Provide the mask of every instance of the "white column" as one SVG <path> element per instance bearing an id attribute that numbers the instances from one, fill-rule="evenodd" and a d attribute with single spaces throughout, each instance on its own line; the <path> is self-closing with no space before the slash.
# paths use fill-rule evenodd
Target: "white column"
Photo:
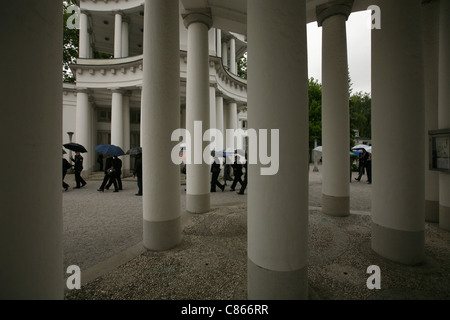
<path id="1" fill-rule="evenodd" d="M 88 29 L 88 17 L 86 13 L 82 12 L 80 13 L 79 22 L 79 57 L 82 58 L 89 58 L 90 56 L 90 43 Z"/>
<path id="2" fill-rule="evenodd" d="M 131 91 L 127 92 L 123 95 L 123 149 L 126 153 L 130 148 L 130 101 Z M 129 175 L 130 173 L 130 155 L 129 157 L 128 155 L 123 157 L 123 171 L 124 175 Z"/>
<path id="3" fill-rule="evenodd" d="M 122 23 L 121 32 L 121 57 L 128 57 L 129 55 L 129 26 L 128 17 L 127 19 L 123 19 Z"/>
<path id="4" fill-rule="evenodd" d="M 180 177 L 179 166 L 171 162 L 171 152 L 176 143 L 171 141 L 171 135 L 173 131 L 179 128 L 180 119 L 179 108 L 180 97 L 179 88 L 180 65 L 179 58 L 179 2 L 163 0 L 146 0 L 144 18 L 144 61 L 141 121 L 142 125 L 143 171 L 143 242 L 145 247 L 151 250 L 167 250 L 179 244 L 181 240 L 180 191 Z"/>
<path id="5" fill-rule="evenodd" d="M 114 58 L 121 58 L 122 56 L 122 15 L 120 12 L 116 12 L 115 15 L 115 21 L 114 42 Z"/>
<path id="6" fill-rule="evenodd" d="M 436 130 L 438 127 L 438 91 L 439 83 L 438 79 L 439 61 L 439 1 L 432 1 L 430 2 L 423 2 L 422 7 L 423 42 L 425 81 L 425 137 L 427 137 L 429 130 Z M 430 147 L 428 139 L 426 138 L 424 151 L 425 157 L 425 220 L 429 222 L 439 222 L 439 172 L 429 170 L 429 159 Z"/>
<path id="7" fill-rule="evenodd" d="M 308 299 L 308 279 L 307 275 L 308 253 L 308 101 L 307 96 L 308 86 L 306 34 L 306 0 L 285 0 L 281 6 L 279 0 L 248 0 L 247 18 L 248 38 L 248 111 L 249 127 L 256 129 L 279 130 L 279 171 L 274 175 L 262 175 L 260 169 L 265 166 L 254 164 L 252 157 L 257 158 L 257 154 L 252 154 L 252 145 L 249 152 L 248 199 L 248 298 L 257 300 L 274 299 L 288 300 L 295 299 Z M 278 59 L 281 51 L 284 59 Z M 268 149 L 276 148 L 269 143 Z M 268 65 L 267 61 L 278 61 Z M 257 142 L 249 140 L 251 145 Z"/>
<path id="8" fill-rule="evenodd" d="M 111 144 L 118 146 L 123 148 L 124 134 L 123 108 L 123 91 L 119 89 L 113 89 L 112 92 L 111 115 Z"/>
<path id="9" fill-rule="evenodd" d="M 83 158 L 84 166 L 84 170 L 82 171 L 82 175 L 85 176 L 91 172 L 89 167 L 90 161 L 90 154 L 93 153 L 91 142 L 91 121 L 90 114 L 91 116 L 89 97 L 87 89 L 79 88 L 77 91 L 77 99 L 76 118 L 75 133 L 74 142 L 78 143 L 84 146 L 88 152 L 82 154 Z"/>
<path id="10" fill-rule="evenodd" d="M 226 129 L 230 129 L 233 131 L 226 131 L 225 138 L 226 136 L 226 148 L 229 149 L 236 149 L 236 142 L 235 131 L 237 128 L 237 103 L 233 101 L 229 102 L 226 108 L 226 113 L 225 113 L 227 117 L 226 124 L 227 125 Z M 234 158 L 230 160 L 234 161 Z"/>
<path id="11" fill-rule="evenodd" d="M 225 138 L 224 116 L 223 97 L 223 96 L 219 94 L 219 95 L 216 96 L 216 128 L 221 132 L 224 139 L 226 139 Z M 222 141 L 222 145 L 225 147 L 224 141 Z"/>
<path id="12" fill-rule="evenodd" d="M 237 73 L 236 70 L 237 70 L 236 63 L 236 50 L 235 39 L 233 36 L 230 40 L 230 71 L 235 74 Z"/>
<path id="13" fill-rule="evenodd" d="M 438 120 L 439 129 L 450 129 L 450 63 L 450 0 L 440 0 L 440 39 L 439 62 L 439 122 Z M 450 231 L 450 173 L 439 173 L 439 224 L 440 228 Z"/>
<path id="14" fill-rule="evenodd" d="M 0 38 L 11 50 L 3 50 L 0 65 L 3 75 L 0 79 L 0 94 L 2 98 L 0 134 L 1 145 L 13 158 L 6 156 L 2 157 L 1 164 L 4 168 L 0 188 L 0 300 L 45 300 L 64 299 L 64 294 L 62 232 L 63 228 L 62 213 L 61 151 L 62 145 L 62 93 L 61 70 L 62 48 L 61 44 L 63 25 L 61 8 L 52 1 L 13 1 L 2 3 L 2 18 L 0 24 Z M 30 48 L 33 48 L 33 58 L 30 60 Z M 30 83 L 24 84 L 24 74 Z"/>
<path id="15" fill-rule="evenodd" d="M 222 45 L 222 62 L 224 67 L 228 67 L 228 47 L 227 42 L 223 42 Z"/>
<path id="16" fill-rule="evenodd" d="M 216 29 L 216 53 L 217 57 L 222 57 L 222 42 L 221 37 L 222 33 L 221 29 Z"/>
<path id="17" fill-rule="evenodd" d="M 322 173 L 323 177 L 322 194 L 322 211 L 327 214 L 335 216 L 348 216 L 350 212 L 350 197 L 349 174 L 350 158 L 349 154 L 350 144 L 349 99 L 347 51 L 346 28 L 346 21 L 351 11 L 353 2 L 344 0 L 316 7 L 318 22 L 322 27 L 322 128 L 323 154 L 323 166 Z"/>
<path id="18" fill-rule="evenodd" d="M 382 256 L 394 261 L 411 265 L 419 263 L 424 260 L 425 183 L 424 164 L 425 132 L 424 111 L 424 82 L 421 19 L 421 0 L 400 0 L 394 1 L 378 0 L 373 3 L 382 9 L 382 27 L 372 31 L 372 129 L 373 147 L 372 170 L 373 183 L 372 190 L 372 249 Z M 400 157 L 393 157 L 393 150 Z"/>
<path id="19" fill-rule="evenodd" d="M 203 151 L 209 143 L 201 141 L 201 137 L 194 137 L 194 122 L 199 122 L 202 126 L 201 136 L 203 136 L 203 132 L 209 129 L 210 118 L 209 95 L 209 65 L 208 42 L 208 30 L 212 23 L 210 11 L 201 11 L 187 12 L 183 13 L 184 23 L 188 30 L 188 49 L 187 72 L 186 104 L 187 112 L 187 118 L 186 122 L 187 130 L 191 135 L 192 145 L 192 151 L 191 164 L 187 164 L 186 190 L 186 211 L 194 213 L 204 213 L 210 211 L 210 165 L 203 161 Z M 195 164 L 195 156 L 197 156 L 199 164 Z"/>
<path id="20" fill-rule="evenodd" d="M 216 90 L 214 86 L 210 86 L 209 88 L 210 94 L 209 92 L 210 102 L 209 104 L 210 108 L 210 128 L 212 129 L 216 129 Z"/>

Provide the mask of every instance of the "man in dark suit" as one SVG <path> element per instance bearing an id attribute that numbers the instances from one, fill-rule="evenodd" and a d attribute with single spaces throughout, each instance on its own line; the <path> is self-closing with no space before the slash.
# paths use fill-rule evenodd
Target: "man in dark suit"
<path id="1" fill-rule="evenodd" d="M 114 192 L 119 192 L 117 183 L 116 178 L 115 169 L 113 165 L 113 159 L 111 156 L 107 156 L 107 158 L 105 162 L 105 169 L 104 173 L 105 173 L 103 181 L 100 187 L 100 188 L 96 190 L 99 191 L 103 192 L 108 181 L 112 184 L 114 184 L 114 188 L 115 188 Z"/>
<path id="2" fill-rule="evenodd" d="M 245 156 L 245 162 L 243 166 L 245 170 L 244 180 L 241 188 L 238 194 L 243 195 L 247 186 L 248 180 L 248 166 L 247 153 Z"/>
<path id="3" fill-rule="evenodd" d="M 233 170 L 234 178 L 233 182 L 231 186 L 231 191 L 235 191 L 235 188 L 238 182 L 241 184 L 241 188 L 243 184 L 243 183 L 241 178 L 243 173 L 243 166 L 239 161 L 237 156 L 236 155 L 234 163 L 232 166 Z"/>
<path id="4" fill-rule="evenodd" d="M 112 160 L 112 163 L 115 170 L 115 179 L 117 182 L 119 191 L 120 190 L 122 190 L 121 171 L 122 167 L 122 163 L 121 159 L 116 156 L 114 156 Z M 114 182 L 111 178 L 109 182 L 106 186 L 107 191 Z"/>
<path id="5" fill-rule="evenodd" d="M 216 186 L 218 186 L 223 192 L 225 188 L 225 185 L 222 185 L 218 180 L 219 175 L 221 171 L 220 164 L 220 160 L 216 157 L 214 155 L 214 160 L 211 166 L 211 174 L 212 172 L 211 185 L 210 192 L 216 192 Z"/>
<path id="6" fill-rule="evenodd" d="M 136 196 L 142 196 L 142 154 L 137 154 L 135 158 L 135 164 L 133 174 L 133 178 L 137 177 L 138 193 L 137 192 Z"/>
<path id="7" fill-rule="evenodd" d="M 83 158 L 80 153 L 81 152 L 76 152 L 75 159 L 71 158 L 71 162 L 72 160 L 74 163 L 74 171 L 76 183 L 76 189 L 80 189 L 80 187 L 83 187 L 87 184 L 83 178 L 81 177 L 81 173 L 83 169 Z"/>
<path id="8" fill-rule="evenodd" d="M 64 182 L 65 175 L 67 174 L 68 169 L 72 167 L 72 166 L 68 161 L 68 160 L 63 157 L 62 160 L 62 170 L 63 178 L 62 184 L 63 182 L 63 187 L 65 190 L 66 191 L 68 190 L 69 186 L 68 184 Z"/>

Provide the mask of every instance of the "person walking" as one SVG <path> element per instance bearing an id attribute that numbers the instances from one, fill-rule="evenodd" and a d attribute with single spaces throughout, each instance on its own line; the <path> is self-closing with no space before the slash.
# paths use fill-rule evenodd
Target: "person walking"
<path id="1" fill-rule="evenodd" d="M 366 162 L 368 158 L 368 152 L 364 149 L 363 149 L 359 156 L 359 174 L 357 178 L 355 178 L 355 180 L 360 181 L 362 176 L 364 173 L 366 165 Z"/>
<path id="2" fill-rule="evenodd" d="M 64 180 L 65 176 L 67 173 L 68 169 L 72 167 L 72 166 L 68 161 L 67 159 L 63 157 L 62 160 L 62 185 L 66 192 L 68 190 L 69 186 Z"/>
<path id="3" fill-rule="evenodd" d="M 133 178 L 137 177 L 138 193 L 134 195 L 138 196 L 142 196 L 142 190 L 143 192 L 142 183 L 142 154 L 137 154 L 135 158 L 135 164 L 133 174 Z"/>
<path id="4" fill-rule="evenodd" d="M 122 171 L 121 172 L 122 166 L 122 160 L 116 156 L 114 156 L 112 160 L 112 163 L 115 170 L 115 180 L 117 181 L 118 189 L 119 190 L 123 190 L 122 185 L 121 175 Z M 110 179 L 107 185 L 106 186 L 107 191 L 114 182 L 111 178 Z"/>
<path id="5" fill-rule="evenodd" d="M 368 153 L 368 157 L 365 163 L 366 170 L 367 176 L 367 183 L 370 184 L 372 183 L 372 164 L 371 162 L 372 158 L 372 154 L 370 153 Z"/>
<path id="6" fill-rule="evenodd" d="M 114 192 L 119 192 L 117 182 L 116 180 L 115 169 L 113 165 L 113 159 L 111 156 L 107 156 L 107 158 L 105 162 L 105 169 L 104 173 L 105 173 L 103 181 L 101 185 L 97 191 L 104 192 L 105 187 L 108 182 L 113 182 L 110 184 L 114 184 L 114 188 L 115 188 Z"/>
<path id="7" fill-rule="evenodd" d="M 85 180 L 81 177 L 81 173 L 83 169 L 83 157 L 82 157 L 80 152 L 76 152 L 75 158 L 70 160 L 74 162 L 74 171 L 76 183 L 76 187 L 73 188 L 78 189 L 79 189 L 87 184 Z"/>
<path id="8" fill-rule="evenodd" d="M 239 161 L 237 156 L 235 156 L 235 160 L 233 165 L 232 166 L 233 170 L 234 178 L 233 182 L 231 186 L 231 191 L 235 191 L 235 190 L 237 183 L 240 183 L 242 189 L 243 183 L 243 182 L 241 178 L 243 173 L 242 171 L 243 167 L 243 166 Z"/>
<path id="9" fill-rule="evenodd" d="M 221 171 L 220 165 L 220 161 L 214 154 L 214 160 L 211 166 L 211 174 L 212 172 L 211 185 L 210 192 L 216 192 L 216 186 L 220 188 L 223 192 L 225 189 L 225 185 L 222 185 L 218 180 L 219 175 Z"/>
<path id="10" fill-rule="evenodd" d="M 248 178 L 248 166 L 247 153 L 245 156 L 245 162 L 243 166 L 243 167 L 245 171 L 243 183 L 239 192 L 238 193 L 238 194 L 243 195 L 247 186 Z"/>

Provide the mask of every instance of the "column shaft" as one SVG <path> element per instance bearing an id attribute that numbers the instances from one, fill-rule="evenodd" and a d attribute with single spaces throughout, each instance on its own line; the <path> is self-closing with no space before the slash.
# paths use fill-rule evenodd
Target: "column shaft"
<path id="1" fill-rule="evenodd" d="M 222 62 L 225 67 L 227 67 L 229 66 L 228 59 L 228 46 L 226 42 L 223 42 L 222 45 Z"/>
<path id="2" fill-rule="evenodd" d="M 249 164 L 248 205 L 248 299 L 306 299 L 308 295 L 307 264 L 308 238 L 308 127 L 306 21 L 306 0 L 286 0 L 281 7 L 278 0 L 249 0 L 247 12 L 248 41 L 248 111 L 249 127 L 255 130 L 261 135 L 260 129 L 279 129 L 279 171 L 274 175 L 261 175 L 262 164 Z M 267 61 L 278 61 L 269 65 Z M 249 162 L 253 156 L 249 151 Z M 275 147 L 269 143 L 268 149 Z"/>
<path id="3" fill-rule="evenodd" d="M 187 73 L 186 105 L 187 117 L 186 122 L 187 130 L 191 136 L 191 156 L 190 163 L 187 164 L 186 191 L 186 211 L 194 213 L 204 213 L 210 211 L 210 165 L 204 162 L 203 157 L 203 151 L 209 143 L 201 141 L 200 137 L 194 137 L 194 122 L 200 122 L 202 126 L 201 136 L 203 136 L 203 132 L 209 129 L 210 118 L 209 83 L 208 30 L 208 26 L 202 22 L 193 21 L 187 26 L 188 30 L 188 50 Z M 201 164 L 195 164 L 195 155 L 200 159 Z"/>
<path id="4" fill-rule="evenodd" d="M 128 21 L 122 21 L 122 28 L 121 33 L 122 31 L 121 38 L 121 57 L 128 57 L 129 53 L 129 25 Z"/>
<path id="5" fill-rule="evenodd" d="M 349 184 L 350 164 L 350 158 L 349 154 L 350 142 L 349 103 L 348 72 L 346 31 L 346 16 L 341 13 L 327 17 L 322 23 L 322 76 L 323 80 L 322 97 L 322 125 L 323 159 L 322 211 L 327 214 L 337 216 L 348 216 L 350 212 L 350 188 Z"/>
<path id="6" fill-rule="evenodd" d="M 114 58 L 121 58 L 122 56 L 122 16 L 120 13 L 116 13 L 115 16 L 115 22 L 114 43 Z"/>
<path id="7" fill-rule="evenodd" d="M 438 120 L 439 129 L 450 129 L 450 123 L 450 56 L 450 0 L 440 0 L 440 36 L 439 65 L 439 122 Z M 450 174 L 446 173 L 439 173 L 439 226 L 443 229 L 450 231 Z"/>
<path id="8" fill-rule="evenodd" d="M 216 96 L 216 128 L 221 132 L 224 139 L 225 139 L 224 120 L 224 116 L 223 97 L 221 96 Z M 225 147 L 224 141 L 222 141 L 222 146 Z"/>
<path id="9" fill-rule="evenodd" d="M 89 58 L 90 56 L 90 45 L 88 29 L 88 17 L 85 13 L 81 12 L 80 14 L 79 27 L 80 27 L 79 32 L 79 57 L 82 58 Z"/>
<path id="10" fill-rule="evenodd" d="M 236 62 L 236 51 L 235 38 L 231 38 L 230 41 L 230 71 L 235 74 L 237 73 Z"/>
<path id="11" fill-rule="evenodd" d="M 439 1 L 432 1 L 431 2 L 422 4 L 423 47 L 424 57 L 425 96 L 425 135 L 427 138 L 429 130 L 436 130 L 438 127 L 438 92 L 439 82 L 438 80 L 439 74 Z M 425 142 L 425 164 L 424 168 L 425 172 L 425 220 L 431 222 L 439 222 L 439 172 L 429 170 L 429 141 L 426 137 Z"/>
<path id="12" fill-rule="evenodd" d="M 383 9 L 382 28 L 372 30 L 372 135 L 374 152 L 372 162 L 373 179 L 372 200 L 372 247 L 374 251 L 386 258 L 405 264 L 415 264 L 424 260 L 424 210 L 425 206 L 424 151 L 425 146 L 424 127 L 424 89 L 421 20 L 421 1 L 400 0 L 396 1 L 379 0 L 374 3 Z M 400 157 L 392 157 L 393 151 Z"/>
<path id="13" fill-rule="evenodd" d="M 2 172 L 2 183 L 0 187 L 0 254 L 2 261 L 0 265 L 0 300 L 46 300 L 63 299 L 64 294 L 62 234 L 63 230 L 61 184 L 62 112 L 61 104 L 62 90 L 61 72 L 62 50 L 61 44 L 63 25 L 61 7 L 50 1 L 14 1 L 2 3 L 2 18 L 0 22 L 0 37 L 4 43 L 8 44 L 9 50 L 3 50 L 0 65 L 3 75 L 0 79 L 0 94 L 2 98 L 0 136 L 1 145 L 13 158 L 5 156 L 0 160 L 1 166 L 7 169 Z M 33 48 L 33 58 L 30 60 L 30 48 Z M 26 74 L 27 84 L 23 83 Z"/>
<path id="14" fill-rule="evenodd" d="M 215 87 L 211 86 L 210 88 L 209 86 L 210 94 L 209 92 L 210 102 L 210 128 L 212 129 L 216 129 L 216 99 L 215 94 L 216 96 L 216 91 Z"/>
<path id="15" fill-rule="evenodd" d="M 124 125 L 123 116 L 123 95 L 122 91 L 118 91 L 114 90 L 112 93 L 111 117 L 111 144 L 118 146 L 123 148 Z"/>
<path id="16" fill-rule="evenodd" d="M 81 90 L 77 92 L 77 103 L 76 116 L 75 137 L 74 141 L 84 146 L 88 152 L 82 154 L 83 158 L 84 168 L 82 175 L 84 176 L 89 173 L 90 169 L 89 166 L 90 162 L 91 144 L 91 125 L 89 96 L 86 90 Z"/>
<path id="17" fill-rule="evenodd" d="M 130 148 L 130 95 L 129 93 L 124 95 L 123 100 L 123 149 L 126 153 Z M 125 175 L 129 175 L 130 173 L 130 156 L 126 156 L 124 157 L 123 158 L 123 174 Z"/>
<path id="18" fill-rule="evenodd" d="M 221 37 L 222 33 L 221 29 L 216 29 L 216 53 L 217 57 L 222 57 L 222 42 Z"/>
<path id="19" fill-rule="evenodd" d="M 146 0 L 144 18 L 144 60 L 141 122 L 142 126 L 143 170 L 143 242 L 145 247 L 151 250 L 166 250 L 179 244 L 181 240 L 180 199 L 180 177 L 179 166 L 171 162 L 171 152 L 176 143 L 171 141 L 172 132 L 179 128 L 180 119 L 179 110 L 179 74 L 180 70 L 179 53 L 179 1 L 153 0 Z"/>

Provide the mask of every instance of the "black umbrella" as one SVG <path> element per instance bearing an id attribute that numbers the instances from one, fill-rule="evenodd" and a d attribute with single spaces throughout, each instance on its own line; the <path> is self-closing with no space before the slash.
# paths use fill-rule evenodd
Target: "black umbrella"
<path id="1" fill-rule="evenodd" d="M 75 152 L 79 152 L 84 153 L 88 152 L 85 148 L 85 147 L 80 144 L 72 142 L 71 143 L 67 143 L 63 145 L 65 148 Z"/>
<path id="2" fill-rule="evenodd" d="M 135 155 L 142 154 L 142 147 L 135 147 L 130 149 L 125 153 L 128 155 Z"/>
<path id="3" fill-rule="evenodd" d="M 96 151 L 105 155 L 116 156 L 120 156 L 125 155 L 125 152 L 118 146 L 113 145 L 109 144 L 102 144 L 94 147 L 95 151 Z"/>

